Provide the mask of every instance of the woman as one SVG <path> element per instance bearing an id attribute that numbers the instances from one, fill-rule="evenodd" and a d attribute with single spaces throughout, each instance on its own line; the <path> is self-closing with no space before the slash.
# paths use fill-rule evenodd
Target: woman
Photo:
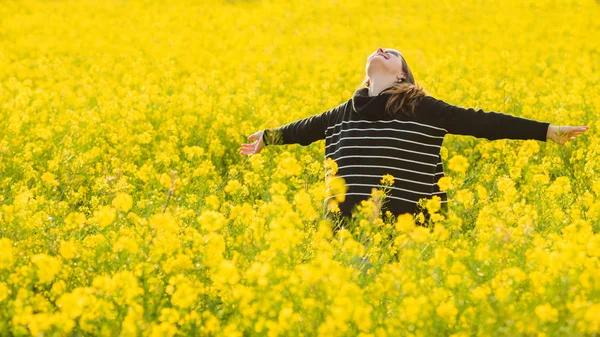
<path id="1" fill-rule="evenodd" d="M 418 200 L 436 195 L 442 199 L 442 213 L 447 211 L 447 194 L 439 190 L 437 182 L 444 175 L 440 150 L 445 134 L 469 135 L 490 140 L 503 139 L 535 139 L 541 141 L 552 140 L 562 145 L 587 130 L 588 126 L 555 126 L 547 123 L 496 112 L 488 112 L 455 106 L 425 94 L 424 90 L 416 84 L 411 71 L 400 52 L 379 47 L 367 60 L 365 81 L 349 100 L 323 113 L 293 122 L 275 129 L 261 130 L 247 137 L 254 143 L 242 144 L 240 154 L 246 155 L 259 153 L 267 145 L 298 144 L 305 146 L 322 139 L 326 140 L 325 158 L 332 158 L 337 164 L 337 176 L 344 178 L 347 188 L 344 201 L 338 205 L 342 218 L 332 217 L 347 223 L 355 206 L 370 197 L 372 188 L 381 188 L 380 181 L 385 174 L 391 174 L 395 179 L 386 198 L 385 207 L 395 216 L 408 212 L 416 216 L 419 210 Z M 329 199 L 339 197 L 333 194 L 325 202 Z M 427 220 L 429 215 L 423 210 Z M 326 216 L 334 215 L 327 211 Z"/>

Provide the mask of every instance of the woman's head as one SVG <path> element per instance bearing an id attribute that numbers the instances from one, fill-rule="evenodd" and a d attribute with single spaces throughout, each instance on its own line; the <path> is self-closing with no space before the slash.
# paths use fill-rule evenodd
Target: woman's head
<path id="1" fill-rule="evenodd" d="M 412 73 L 402 54 L 397 50 L 388 48 L 386 49 L 379 47 L 376 51 L 369 55 L 367 59 L 366 70 L 367 76 L 363 82 L 366 87 L 370 86 L 373 80 L 377 82 L 381 80 L 392 82 L 384 84 L 384 87 L 393 87 L 385 92 L 392 94 L 386 106 L 386 110 L 390 115 L 395 116 L 396 112 L 406 110 L 405 107 L 408 107 L 409 115 L 414 116 L 414 110 L 419 98 L 425 96 L 423 88 L 416 84 Z"/>
<path id="2" fill-rule="evenodd" d="M 412 79 L 412 74 L 400 52 L 394 49 L 389 48 L 385 49 L 379 47 L 376 51 L 368 56 L 366 66 L 366 72 L 367 76 L 364 82 L 365 86 L 369 86 L 372 77 L 379 77 L 388 75 L 394 77 L 399 81 L 409 81 L 408 76 L 409 74 L 414 84 L 414 79 Z"/>

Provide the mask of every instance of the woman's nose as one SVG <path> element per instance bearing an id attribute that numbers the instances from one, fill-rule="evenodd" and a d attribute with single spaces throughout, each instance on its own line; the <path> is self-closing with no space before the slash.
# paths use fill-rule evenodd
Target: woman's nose
<path id="1" fill-rule="evenodd" d="M 383 48 L 382 47 L 378 47 L 377 51 L 380 52 L 384 52 Z"/>

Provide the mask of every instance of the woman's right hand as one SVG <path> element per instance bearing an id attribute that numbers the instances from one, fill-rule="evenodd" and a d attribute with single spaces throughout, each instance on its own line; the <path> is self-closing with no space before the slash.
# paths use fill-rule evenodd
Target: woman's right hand
<path id="1" fill-rule="evenodd" d="M 247 155 L 260 153 L 265 146 L 265 145 L 262 138 L 264 131 L 265 130 L 261 130 L 261 131 L 256 132 L 249 136 L 247 140 L 254 140 L 254 142 L 252 143 L 242 144 L 242 147 L 240 149 L 240 154 Z"/>
<path id="2" fill-rule="evenodd" d="M 589 129 L 589 126 L 561 126 L 549 125 L 547 132 L 547 140 L 550 139 L 559 144 L 565 147 L 565 143 L 570 140 L 574 140 L 576 135 L 578 135 L 584 132 Z"/>

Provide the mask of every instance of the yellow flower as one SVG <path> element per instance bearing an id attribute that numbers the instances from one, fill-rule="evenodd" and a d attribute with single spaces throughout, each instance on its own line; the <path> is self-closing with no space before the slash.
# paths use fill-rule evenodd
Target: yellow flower
<path id="1" fill-rule="evenodd" d="M 84 214 L 79 212 L 71 212 L 73 213 L 69 213 L 65 219 L 65 223 L 68 229 L 74 229 L 81 228 L 85 222 L 86 218 Z"/>
<path id="2" fill-rule="evenodd" d="M 113 208 L 109 206 L 100 206 L 98 210 L 94 212 L 94 221 L 102 228 L 104 228 L 108 226 L 114 222 L 116 217 L 116 210 Z"/>
<path id="3" fill-rule="evenodd" d="M 453 300 L 448 300 L 450 301 L 443 302 L 438 305 L 436 309 L 436 313 L 442 318 L 446 321 L 452 324 L 455 322 L 456 316 L 458 314 L 458 310 L 455 305 Z"/>
<path id="4" fill-rule="evenodd" d="M 592 189 L 594 193 L 598 196 L 600 196 L 600 180 L 597 180 L 593 182 L 593 184 Z"/>
<path id="5" fill-rule="evenodd" d="M 290 156 L 285 158 L 280 162 L 280 169 L 281 169 L 284 176 L 295 176 L 299 175 L 302 171 L 302 165 L 301 167 L 296 159 L 296 158 Z"/>
<path id="6" fill-rule="evenodd" d="M 124 212 L 128 212 L 132 207 L 133 205 L 133 201 L 132 196 L 128 194 L 123 192 L 118 192 L 112 202 L 113 207 Z"/>
<path id="7" fill-rule="evenodd" d="M 220 200 L 218 196 L 216 195 L 210 195 L 206 197 L 205 196 L 204 202 L 208 209 L 215 211 L 216 211 L 219 209 L 220 205 Z M 252 156 L 255 157 L 257 156 Z"/>
<path id="8" fill-rule="evenodd" d="M 469 165 L 468 159 L 465 157 L 461 155 L 454 155 L 449 161 L 449 169 L 456 172 L 463 173 L 468 169 Z"/>
<path id="9" fill-rule="evenodd" d="M 225 192 L 230 195 L 233 196 L 242 188 L 242 184 L 236 179 L 232 179 L 228 181 L 227 184 L 224 189 Z"/>
<path id="10" fill-rule="evenodd" d="M 451 188 L 452 188 L 452 178 L 447 176 L 442 176 L 438 181 L 439 190 L 442 191 L 446 191 Z"/>
<path id="11" fill-rule="evenodd" d="M 119 252 L 124 250 L 129 252 L 130 253 L 135 253 L 138 251 L 139 247 L 135 239 L 125 235 L 118 237 L 117 241 L 113 247 L 114 252 Z"/>
<path id="12" fill-rule="evenodd" d="M 52 281 L 56 275 L 60 270 L 62 265 L 60 261 L 55 257 L 44 254 L 37 254 L 31 257 L 32 262 L 37 268 L 37 274 L 38 278 L 41 283 L 48 283 Z"/>
<path id="13" fill-rule="evenodd" d="M 515 184 L 514 182 L 511 178 L 504 176 L 502 176 L 497 178 L 497 186 L 498 190 L 502 192 L 506 192 L 513 188 Z"/>
<path id="14" fill-rule="evenodd" d="M 599 303 L 595 303 L 590 306 L 586 311 L 584 315 L 584 320 L 590 323 L 590 325 L 587 331 L 596 333 L 600 331 L 600 305 Z"/>
<path id="15" fill-rule="evenodd" d="M 402 318 L 411 323 L 415 323 L 419 319 L 421 312 L 419 309 L 423 304 L 423 300 L 409 296 L 402 299 L 402 307 L 404 311 Z"/>
<path id="16" fill-rule="evenodd" d="M 479 184 L 477 184 L 476 187 L 477 195 L 480 201 L 488 199 L 488 195 L 489 196 L 486 188 Z"/>
<path id="17" fill-rule="evenodd" d="M 588 218 L 589 216 L 592 220 L 596 220 L 600 218 L 600 202 L 594 202 L 589 208 L 587 212 Z"/>
<path id="18" fill-rule="evenodd" d="M 219 284 L 236 284 L 240 279 L 240 277 L 236 266 L 234 262 L 230 260 L 223 259 L 218 267 L 217 267 L 212 276 L 213 281 Z"/>
<path id="19" fill-rule="evenodd" d="M 329 157 L 325 159 L 324 166 L 326 171 L 326 175 L 330 175 L 333 176 L 337 174 L 338 166 L 336 162 L 330 157 Z"/>
<path id="20" fill-rule="evenodd" d="M 415 226 L 415 228 L 410 232 L 410 236 L 412 240 L 418 243 L 422 243 L 427 241 L 429 239 L 430 231 L 429 229 L 422 226 Z"/>
<path id="21" fill-rule="evenodd" d="M 339 207 L 339 203 L 334 199 L 330 199 L 328 202 L 327 206 L 327 210 L 332 213 L 341 213 L 341 211 Z"/>
<path id="22" fill-rule="evenodd" d="M 451 288 L 454 288 L 462 283 L 462 277 L 459 275 L 453 274 L 449 274 L 447 278 L 446 284 Z"/>
<path id="23" fill-rule="evenodd" d="M 487 296 L 491 294 L 491 290 L 486 286 L 477 286 L 476 288 L 471 291 L 470 296 L 474 301 L 481 301 L 487 298 Z"/>
<path id="24" fill-rule="evenodd" d="M 80 248 L 78 243 L 72 238 L 70 239 L 62 242 L 60 246 L 59 252 L 62 257 L 66 259 L 71 259 L 79 255 L 79 250 Z"/>
<path id="25" fill-rule="evenodd" d="M 71 292 L 62 294 L 56 301 L 56 306 L 60 309 L 61 313 L 65 314 L 68 318 L 74 319 L 80 316 L 83 312 L 86 305 L 90 300 L 90 295 L 88 295 L 88 291 L 84 288 L 78 287 L 80 288 L 76 288 Z"/>
<path id="26" fill-rule="evenodd" d="M 515 166 L 514 166 L 509 169 L 509 176 L 513 179 L 519 179 L 521 176 L 521 167 Z"/>
<path id="27" fill-rule="evenodd" d="M 13 244 L 11 240 L 7 238 L 0 238 L 0 269 L 10 269 L 14 262 L 13 248 Z"/>
<path id="28" fill-rule="evenodd" d="M 394 183 L 394 178 L 392 175 L 388 174 L 387 174 L 383 176 L 380 183 L 385 186 L 392 186 Z"/>
<path id="29" fill-rule="evenodd" d="M 59 184 L 57 180 L 55 175 L 49 172 L 46 172 L 41 175 L 41 177 L 42 181 L 47 184 L 51 186 L 58 186 Z"/>
<path id="30" fill-rule="evenodd" d="M 435 195 L 432 198 L 428 199 L 426 203 L 426 207 L 429 213 L 432 214 L 438 212 L 441 208 L 441 199 L 439 196 Z"/>
<path id="31" fill-rule="evenodd" d="M 312 198 L 310 194 L 303 190 L 300 190 L 294 197 L 294 204 L 302 216 L 309 219 L 316 219 L 319 215 L 315 210 L 312 204 Z"/>
<path id="32" fill-rule="evenodd" d="M 269 189 L 269 193 L 271 193 L 273 195 L 285 195 L 285 194 L 288 190 L 288 185 L 282 182 L 274 182 L 270 188 Z"/>
<path id="33" fill-rule="evenodd" d="M 445 146 L 441 146 L 440 148 L 440 152 L 441 158 L 442 160 L 446 160 L 448 156 L 448 150 Z"/>
<path id="34" fill-rule="evenodd" d="M 179 282 L 176 287 L 176 289 L 172 295 L 171 299 L 171 303 L 175 306 L 183 309 L 187 309 L 196 302 L 198 294 L 190 282 Z"/>
<path id="35" fill-rule="evenodd" d="M 207 333 L 217 332 L 221 325 L 219 319 L 213 315 L 210 311 L 204 311 L 202 315 L 204 319 L 203 321 L 204 323 L 203 330 Z"/>
<path id="36" fill-rule="evenodd" d="M 180 319 L 180 315 L 178 311 L 176 309 L 172 308 L 162 308 L 160 312 L 160 316 L 159 316 L 158 320 L 162 322 L 174 323 L 178 321 Z"/>
<path id="37" fill-rule="evenodd" d="M 555 323 L 558 322 L 558 311 L 549 304 L 547 303 L 546 303 L 542 305 L 538 305 L 535 309 L 535 312 L 539 319 L 545 322 L 551 322 Z"/>
<path id="38" fill-rule="evenodd" d="M 545 174 L 534 174 L 533 177 L 533 182 L 535 183 L 539 183 L 543 185 L 545 185 L 549 183 L 550 178 Z"/>
<path id="39" fill-rule="evenodd" d="M 345 183 L 345 179 L 341 177 L 337 176 L 331 176 L 326 178 L 326 185 L 329 189 L 328 196 L 335 196 L 335 200 L 339 202 L 344 202 L 345 198 L 345 194 L 347 190 L 347 187 Z"/>
<path id="40" fill-rule="evenodd" d="M 474 200 L 474 196 L 472 192 L 468 189 L 462 189 L 455 193 L 454 199 L 456 200 L 456 201 L 465 205 L 465 207 L 469 207 L 473 205 Z"/>
<path id="41" fill-rule="evenodd" d="M 548 193 L 553 196 L 558 196 L 566 194 L 571 192 L 571 183 L 569 178 L 565 176 L 561 176 L 556 178 L 554 182 L 548 187 Z"/>
<path id="42" fill-rule="evenodd" d="M 9 292 L 9 290 L 7 286 L 4 282 L 0 282 L 0 303 L 5 300 L 8 296 Z"/>
<path id="43" fill-rule="evenodd" d="M 209 232 L 213 232 L 218 230 L 222 228 L 226 223 L 226 218 L 220 213 L 215 211 L 209 210 L 204 210 L 201 214 L 197 219 L 201 227 L 202 228 Z"/>
<path id="44" fill-rule="evenodd" d="M 416 220 L 418 223 L 423 224 L 425 221 L 425 217 L 423 212 L 421 210 L 417 215 Z"/>
<path id="45" fill-rule="evenodd" d="M 164 188 L 169 189 L 172 187 L 172 178 L 169 174 L 165 173 L 162 173 L 159 177 L 159 181 L 160 183 Z"/>
<path id="46" fill-rule="evenodd" d="M 150 218 L 149 222 L 149 226 L 160 232 L 162 231 L 167 232 L 173 233 L 177 231 L 178 227 L 176 220 L 171 214 L 167 212 L 168 213 L 159 213 L 155 214 Z"/>

